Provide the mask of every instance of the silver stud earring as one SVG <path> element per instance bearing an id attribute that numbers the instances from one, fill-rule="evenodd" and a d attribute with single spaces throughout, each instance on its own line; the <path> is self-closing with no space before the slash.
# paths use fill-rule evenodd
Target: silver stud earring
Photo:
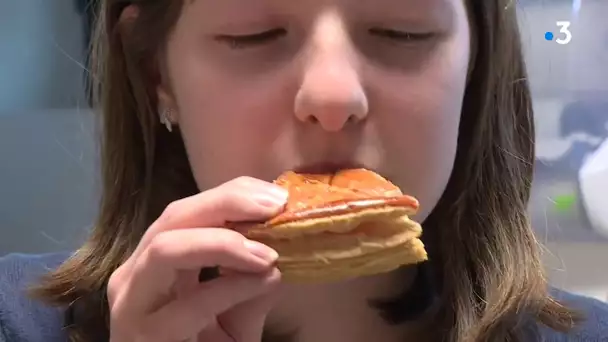
<path id="1" fill-rule="evenodd" d="M 160 120 L 161 124 L 163 124 L 169 132 L 172 132 L 172 110 L 169 108 L 164 108 L 159 111 Z"/>

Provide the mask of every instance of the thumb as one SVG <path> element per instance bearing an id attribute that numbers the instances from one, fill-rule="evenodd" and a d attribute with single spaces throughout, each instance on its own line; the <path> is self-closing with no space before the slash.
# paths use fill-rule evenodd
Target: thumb
<path id="1" fill-rule="evenodd" d="M 266 318 L 276 299 L 276 294 L 266 294 L 266 295 L 241 303 L 227 311 L 218 317 L 218 321 L 226 333 L 232 337 L 235 342 L 261 342 Z"/>

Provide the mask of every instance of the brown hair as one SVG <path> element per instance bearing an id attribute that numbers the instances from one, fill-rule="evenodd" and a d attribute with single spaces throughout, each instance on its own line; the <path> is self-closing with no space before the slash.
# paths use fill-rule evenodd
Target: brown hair
<path id="1" fill-rule="evenodd" d="M 574 323 L 576 315 L 550 297 L 539 256 L 539 248 L 526 214 L 534 163 L 534 133 L 531 100 L 514 7 L 509 0 L 471 0 L 468 7 L 474 35 L 475 55 L 463 105 L 455 169 L 441 201 L 424 224 L 425 238 L 431 259 L 432 278 L 438 285 L 439 305 L 433 312 L 435 328 L 446 341 L 522 341 L 528 327 L 538 322 L 557 330 L 568 330 Z M 179 132 L 169 134 L 161 128 L 157 118 L 155 86 L 160 80 L 159 60 L 172 27 L 179 16 L 183 1 L 153 0 L 102 0 L 93 60 L 98 62 L 93 75 L 103 114 L 102 156 L 103 190 L 100 213 L 95 229 L 86 244 L 58 269 L 49 274 L 35 293 L 52 304 L 76 308 L 69 333 L 73 341 L 87 342 L 102 340 L 108 336 L 108 312 L 105 285 L 112 272 L 129 257 L 147 228 L 169 202 L 197 192 Z M 130 3 L 139 5 L 140 15 L 127 25 L 119 20 L 122 10 Z"/>

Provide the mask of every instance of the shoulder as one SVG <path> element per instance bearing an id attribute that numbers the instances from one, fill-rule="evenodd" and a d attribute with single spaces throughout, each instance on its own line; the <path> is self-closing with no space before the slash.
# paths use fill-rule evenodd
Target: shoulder
<path id="1" fill-rule="evenodd" d="M 561 341 L 565 342 L 584 341 L 608 341 L 608 303 L 603 302 L 595 299 L 574 294 L 559 290 L 554 289 L 552 292 L 553 297 L 557 300 L 582 314 L 584 319 L 580 324 L 567 334 L 560 334 L 546 330 L 543 335 L 547 341 Z"/>
<path id="2" fill-rule="evenodd" d="M 60 254 L 29 255 L 19 254 L 10 254 L 0 258 L 0 341 L 13 341 L 18 342 L 22 341 L 33 342 L 43 341 L 47 342 L 64 341 L 65 339 L 62 334 L 63 318 L 63 310 L 52 308 L 30 298 L 27 293 L 28 289 L 35 284 L 39 277 L 59 266 L 70 254 Z"/>

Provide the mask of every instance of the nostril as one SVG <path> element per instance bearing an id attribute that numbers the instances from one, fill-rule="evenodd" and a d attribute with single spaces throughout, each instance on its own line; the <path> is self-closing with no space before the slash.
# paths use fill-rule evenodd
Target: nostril
<path id="1" fill-rule="evenodd" d="M 348 115 L 348 117 L 343 120 L 342 123 L 343 125 L 347 124 L 350 125 L 355 124 L 361 121 L 361 117 L 360 119 L 357 115 Z M 308 123 L 313 124 L 318 124 L 322 123 L 318 116 L 316 115 L 309 115 L 306 120 Z"/>

